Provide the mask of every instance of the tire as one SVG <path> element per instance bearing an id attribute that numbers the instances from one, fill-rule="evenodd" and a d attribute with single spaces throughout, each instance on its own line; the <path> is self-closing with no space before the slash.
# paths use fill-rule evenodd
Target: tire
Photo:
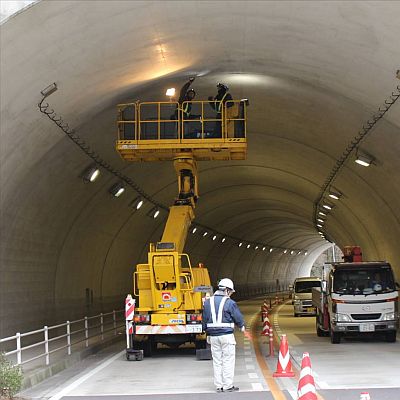
<path id="1" fill-rule="evenodd" d="M 396 331 L 390 331 L 386 333 L 385 338 L 386 336 L 386 341 L 389 342 L 393 343 L 396 342 L 397 338 L 396 337 Z"/>
<path id="2" fill-rule="evenodd" d="M 341 340 L 341 334 L 337 332 L 334 332 L 331 328 L 330 333 L 330 337 L 332 345 L 333 344 L 340 344 Z"/>

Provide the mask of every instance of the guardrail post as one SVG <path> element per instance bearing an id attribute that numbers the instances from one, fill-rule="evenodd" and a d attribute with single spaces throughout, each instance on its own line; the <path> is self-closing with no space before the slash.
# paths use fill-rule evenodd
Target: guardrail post
<path id="1" fill-rule="evenodd" d="M 86 315 L 84 318 L 85 330 L 86 346 L 87 348 L 89 345 L 89 339 L 88 341 L 89 336 L 88 327 L 88 318 Z"/>
<path id="2" fill-rule="evenodd" d="M 116 314 L 114 309 L 113 311 L 113 323 L 114 331 L 114 335 L 117 335 L 116 324 Z"/>
<path id="3" fill-rule="evenodd" d="M 71 338 L 70 325 L 70 321 L 66 321 L 67 333 L 67 351 L 68 355 L 71 355 Z"/>
<path id="4" fill-rule="evenodd" d="M 45 349 L 46 361 L 46 365 L 49 365 L 50 362 L 49 357 L 49 350 L 48 333 L 48 326 L 44 326 L 44 341 Z"/>
<path id="5" fill-rule="evenodd" d="M 22 362 L 22 358 L 21 341 L 21 335 L 18 331 L 18 333 L 16 333 L 16 337 L 17 351 L 17 365 L 20 365 Z"/>
<path id="6" fill-rule="evenodd" d="M 104 321 L 103 317 L 103 313 L 101 313 L 100 316 L 100 325 L 101 335 L 101 339 L 104 340 L 104 327 L 103 325 Z"/>

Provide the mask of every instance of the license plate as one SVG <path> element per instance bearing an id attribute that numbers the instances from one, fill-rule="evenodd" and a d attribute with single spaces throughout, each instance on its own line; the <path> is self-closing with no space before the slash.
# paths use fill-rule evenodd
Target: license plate
<path id="1" fill-rule="evenodd" d="M 365 324 L 360 324 L 360 332 L 371 332 L 375 331 L 375 327 L 374 324 L 373 324 L 363 323 Z"/>

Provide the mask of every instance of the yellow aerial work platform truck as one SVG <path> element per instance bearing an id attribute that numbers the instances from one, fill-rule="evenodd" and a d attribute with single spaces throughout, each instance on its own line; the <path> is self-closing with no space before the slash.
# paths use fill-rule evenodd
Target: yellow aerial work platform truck
<path id="1" fill-rule="evenodd" d="M 188 255 L 183 252 L 189 228 L 194 218 L 194 211 L 198 197 L 197 168 L 197 160 L 242 160 L 246 158 L 247 143 L 246 138 L 246 116 L 247 100 L 227 102 L 224 106 L 221 118 L 217 119 L 208 102 L 198 101 L 191 102 L 194 118 L 183 119 L 179 104 L 171 102 L 133 103 L 118 105 L 118 137 L 116 148 L 122 158 L 128 161 L 172 161 L 177 174 L 179 194 L 170 210 L 163 234 L 160 242 L 149 244 L 147 263 L 137 265 L 133 275 L 133 294 L 138 303 L 127 330 L 129 337 L 127 359 L 142 359 L 135 350 L 142 350 L 143 356 L 150 356 L 159 343 L 174 347 L 190 342 L 194 343 L 197 349 L 206 349 L 206 339 L 202 327 L 202 310 L 205 296 L 212 291 L 208 270 L 201 263 L 197 266 L 192 266 Z"/>

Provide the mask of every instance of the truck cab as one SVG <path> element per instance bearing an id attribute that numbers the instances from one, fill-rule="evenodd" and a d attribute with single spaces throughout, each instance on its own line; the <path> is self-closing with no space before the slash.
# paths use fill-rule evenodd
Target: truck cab
<path id="1" fill-rule="evenodd" d="M 351 262 L 333 263 L 328 276 L 326 291 L 322 291 L 319 299 L 317 290 L 313 296 L 313 303 L 318 306 L 317 321 L 317 334 L 322 337 L 324 333 L 330 333 L 331 343 L 340 343 L 341 337 L 353 334 L 362 335 L 366 333 L 382 333 L 388 342 L 396 342 L 396 332 L 399 323 L 398 306 L 398 293 L 391 266 L 388 262 L 381 261 L 373 262 Z"/>
<path id="2" fill-rule="evenodd" d="M 314 277 L 300 277 L 295 280 L 293 285 L 292 298 L 292 302 L 294 306 L 294 316 L 297 317 L 300 315 L 316 315 L 316 309 L 312 303 L 312 288 L 315 287 L 321 288 L 321 279 Z"/>

